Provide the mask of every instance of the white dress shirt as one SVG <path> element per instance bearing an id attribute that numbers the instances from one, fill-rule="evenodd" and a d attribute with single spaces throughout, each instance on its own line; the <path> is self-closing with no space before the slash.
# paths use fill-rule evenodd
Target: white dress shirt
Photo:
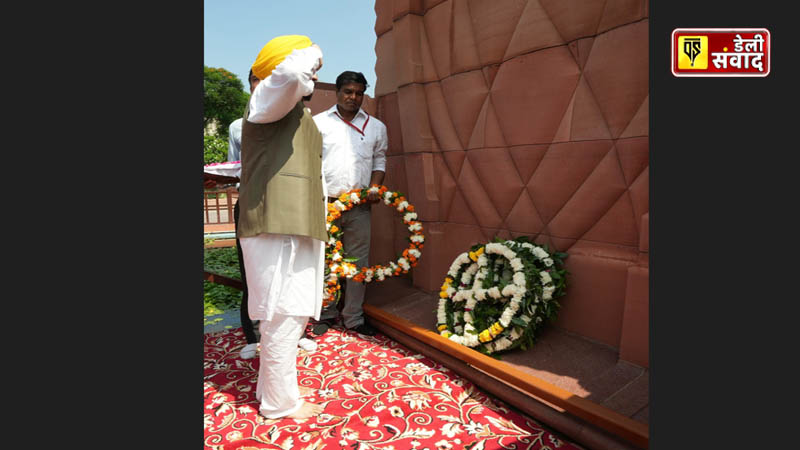
<path id="1" fill-rule="evenodd" d="M 241 148 L 242 118 L 238 118 L 229 125 L 229 146 L 227 158 L 227 162 L 233 162 L 240 161 Z M 241 170 L 239 166 L 239 169 L 235 176 L 239 178 L 241 177 Z M 236 182 L 236 188 L 239 189 L 240 183 Z"/>
<path id="2" fill-rule="evenodd" d="M 317 126 L 323 137 L 323 157 L 322 166 L 328 195 L 336 196 L 353 189 L 361 189 L 369 187 L 372 171 L 385 171 L 388 140 L 385 124 L 360 108 L 351 122 L 352 126 L 339 117 L 336 104 L 329 109 L 318 114 L 313 117 Z M 363 131 L 363 135 L 358 131 Z"/>
<path id="3" fill-rule="evenodd" d="M 242 119 L 242 118 L 238 118 L 229 125 L 229 146 L 227 158 L 227 162 L 233 162 L 242 160 L 240 156 L 241 148 Z"/>

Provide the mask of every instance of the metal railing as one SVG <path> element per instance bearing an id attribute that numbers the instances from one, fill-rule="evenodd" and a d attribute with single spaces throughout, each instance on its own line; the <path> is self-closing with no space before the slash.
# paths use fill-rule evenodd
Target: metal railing
<path id="1" fill-rule="evenodd" d="M 233 210 L 239 194 L 235 187 L 231 186 L 223 189 L 213 189 L 204 191 L 204 225 L 217 224 L 234 224 L 234 215 Z"/>

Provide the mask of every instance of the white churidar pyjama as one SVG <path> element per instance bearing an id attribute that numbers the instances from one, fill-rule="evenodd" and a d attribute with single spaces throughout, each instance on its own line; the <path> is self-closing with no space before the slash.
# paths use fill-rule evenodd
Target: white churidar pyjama
<path id="1" fill-rule="evenodd" d="M 277 234 L 261 234 L 254 237 L 240 238 L 248 284 L 248 311 L 251 319 L 260 321 L 261 344 L 260 353 L 260 367 L 255 396 L 260 400 L 260 413 L 267 418 L 280 418 L 295 412 L 303 403 L 299 396 L 296 367 L 297 347 L 309 317 L 319 318 L 322 303 L 324 259 L 324 243 L 309 237 Z"/>
<path id="2" fill-rule="evenodd" d="M 308 317 L 290 316 L 275 314 L 271 320 L 262 320 L 259 327 L 261 335 L 260 366 L 256 389 L 256 397 L 260 402 L 259 412 L 266 418 L 273 419 L 284 417 L 297 411 L 303 404 L 299 394 L 296 365 L 297 349 L 298 342 L 308 321 Z"/>

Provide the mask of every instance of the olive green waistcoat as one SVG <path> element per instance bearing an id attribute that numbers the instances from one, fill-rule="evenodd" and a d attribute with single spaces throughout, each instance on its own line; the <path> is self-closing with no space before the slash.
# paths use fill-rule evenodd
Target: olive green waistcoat
<path id="1" fill-rule="evenodd" d="M 241 152 L 241 163 L 242 167 L 239 200 L 240 214 L 238 228 L 238 237 L 251 237 L 263 233 L 273 233 L 306 236 L 323 241 L 328 241 L 321 171 L 322 157 L 322 137 L 309 112 L 305 110 L 301 101 L 280 121 L 266 124 L 258 124 L 247 121 L 249 106 L 245 111 L 242 127 Z"/>

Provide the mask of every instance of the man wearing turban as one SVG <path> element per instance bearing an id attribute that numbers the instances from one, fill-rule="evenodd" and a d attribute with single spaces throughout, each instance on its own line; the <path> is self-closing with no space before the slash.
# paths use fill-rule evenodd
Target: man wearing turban
<path id="1" fill-rule="evenodd" d="M 242 121 L 241 153 L 240 212 L 237 234 L 240 241 L 247 278 L 249 317 L 260 322 L 260 365 L 256 391 L 260 413 L 269 420 L 284 417 L 303 419 L 319 414 L 325 407 L 303 401 L 297 383 L 296 357 L 298 345 L 310 316 L 318 320 L 322 303 L 325 244 L 327 240 L 326 215 L 326 192 L 321 168 L 323 139 L 302 99 L 312 94 L 318 71 L 322 65 L 322 50 L 306 36 L 277 36 L 262 48 L 251 68 L 253 74 L 261 80 L 253 91 Z"/>

